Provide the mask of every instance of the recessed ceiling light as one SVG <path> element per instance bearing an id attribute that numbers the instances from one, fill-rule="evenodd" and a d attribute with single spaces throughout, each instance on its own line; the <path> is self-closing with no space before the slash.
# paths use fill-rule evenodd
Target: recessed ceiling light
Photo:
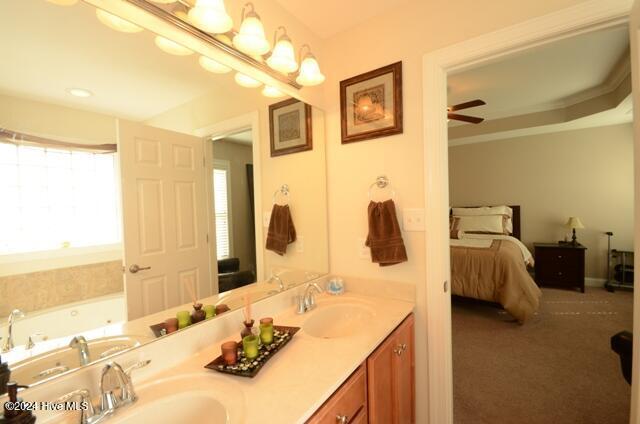
<path id="1" fill-rule="evenodd" d="M 92 96 L 94 94 L 90 91 L 85 89 L 79 88 L 70 88 L 66 91 L 70 94 L 76 97 L 85 98 Z"/>

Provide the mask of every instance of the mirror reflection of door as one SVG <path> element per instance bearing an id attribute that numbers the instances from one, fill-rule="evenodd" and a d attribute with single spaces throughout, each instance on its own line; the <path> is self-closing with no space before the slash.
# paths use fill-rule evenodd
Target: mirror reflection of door
<path id="1" fill-rule="evenodd" d="M 216 244 L 219 292 L 223 292 L 256 282 L 256 245 L 254 223 L 253 160 L 252 133 L 248 130 L 213 141 L 213 193 L 215 216 Z"/>

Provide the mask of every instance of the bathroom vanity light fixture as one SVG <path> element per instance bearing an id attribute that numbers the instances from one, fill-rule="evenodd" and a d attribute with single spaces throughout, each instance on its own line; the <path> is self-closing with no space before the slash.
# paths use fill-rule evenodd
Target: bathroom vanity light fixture
<path id="1" fill-rule="evenodd" d="M 262 84 L 261 82 L 257 80 L 239 72 L 237 73 L 236 73 L 234 78 L 236 82 L 237 83 L 241 86 L 249 88 L 255 88 L 261 86 Z"/>
<path id="2" fill-rule="evenodd" d="M 313 86 L 321 84 L 325 80 L 325 76 L 321 73 L 318 62 L 315 57 L 311 52 L 309 45 L 305 44 L 300 48 L 300 57 L 303 58 L 302 53 L 306 47 L 307 51 L 302 60 L 300 66 L 300 71 L 296 79 L 297 83 L 303 86 Z"/>
<path id="3" fill-rule="evenodd" d="M 194 52 L 189 49 L 174 41 L 161 36 L 156 36 L 154 41 L 155 41 L 156 46 L 165 52 L 171 54 L 181 56 L 185 56 L 190 55 Z"/>
<path id="4" fill-rule="evenodd" d="M 196 0 L 195 6 L 189 10 L 188 15 L 189 21 L 199 28 L 207 32 L 214 33 L 226 33 L 232 29 L 233 23 L 231 17 L 227 14 L 223 0 Z"/>
<path id="5" fill-rule="evenodd" d="M 100 22 L 112 29 L 122 32 L 127 33 L 135 33 L 143 31 L 144 29 L 124 19 L 100 9 L 96 9 L 96 16 Z"/>
<path id="6" fill-rule="evenodd" d="M 266 97 L 273 98 L 277 98 L 284 97 L 286 94 L 276 88 L 271 86 L 265 85 L 265 86 L 262 91 L 262 94 Z"/>
<path id="7" fill-rule="evenodd" d="M 202 55 L 199 59 L 199 63 L 201 67 L 210 72 L 218 74 L 222 74 L 230 72 L 233 69 L 216 61 L 210 58 Z"/>
<path id="8" fill-rule="evenodd" d="M 250 2 L 243 5 L 240 29 L 233 39 L 233 45 L 239 50 L 249 55 L 264 55 L 270 50 L 270 46 L 265 36 L 264 27 L 259 16 L 255 11 L 254 4 Z"/>
<path id="9" fill-rule="evenodd" d="M 94 94 L 92 92 L 86 89 L 75 87 L 77 88 L 68 88 L 66 91 L 70 94 L 76 97 L 85 98 L 90 97 Z"/>
<path id="10" fill-rule="evenodd" d="M 282 25 L 274 32 L 274 48 L 271 54 L 266 61 L 269 66 L 273 69 L 284 74 L 288 74 L 294 72 L 298 69 L 298 64 L 296 60 L 294 48 L 290 38 L 288 36 L 286 30 Z M 279 30 L 283 30 L 279 38 L 277 35 Z"/>

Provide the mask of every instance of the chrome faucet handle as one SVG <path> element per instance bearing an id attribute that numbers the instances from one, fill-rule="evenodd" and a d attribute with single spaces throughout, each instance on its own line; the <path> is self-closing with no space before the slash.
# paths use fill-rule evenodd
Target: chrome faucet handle
<path id="1" fill-rule="evenodd" d="M 121 366 L 114 362 L 109 362 L 103 369 L 101 375 L 100 387 L 101 393 L 101 406 L 103 413 L 111 413 L 117 409 L 124 400 L 124 396 L 125 388 L 128 383 L 128 378 Z M 120 397 L 115 396 L 115 391 L 120 389 Z"/>
<path id="2" fill-rule="evenodd" d="M 305 291 L 305 296 L 304 298 L 306 310 L 311 310 L 316 307 L 316 303 L 314 293 L 314 291 L 321 294 L 324 290 L 316 283 L 311 281 L 308 285 Z"/>
<path id="3" fill-rule="evenodd" d="M 270 283 L 274 280 L 276 280 L 278 283 L 279 287 L 279 291 L 281 292 L 285 290 L 285 286 L 283 281 L 280 276 L 276 275 L 278 274 L 273 273 L 270 277 L 268 281 L 268 283 Z"/>
<path id="4" fill-rule="evenodd" d="M 38 332 L 33 334 L 28 337 L 28 343 L 27 341 L 26 349 L 32 349 L 35 347 L 36 343 L 42 341 L 47 340 L 47 336 L 46 336 L 42 333 Z"/>
<path id="5" fill-rule="evenodd" d="M 151 363 L 151 360 L 143 360 L 132 365 L 125 370 L 125 375 L 127 379 L 124 387 L 123 387 L 121 396 L 124 401 L 128 403 L 132 403 L 137 400 L 137 396 L 134 390 L 133 382 L 131 378 L 131 373 L 135 370 L 145 367 Z"/>
<path id="6" fill-rule="evenodd" d="M 65 403 L 79 396 L 81 402 L 87 405 L 85 409 L 83 404 L 81 408 L 81 415 L 80 420 L 81 424 L 90 424 L 96 422 L 100 416 L 96 416 L 95 410 L 91 401 L 91 396 L 89 390 L 85 389 L 79 389 L 68 393 L 60 397 L 56 401 L 56 403 Z"/>
<path id="7" fill-rule="evenodd" d="M 305 297 L 303 296 L 296 296 L 295 298 L 297 307 L 296 312 L 296 313 L 300 315 L 305 313 L 306 311 L 305 300 L 304 302 Z"/>
<path id="8" fill-rule="evenodd" d="M 11 311 L 8 317 L 7 331 L 7 335 L 4 341 L 1 352 L 6 353 L 10 351 L 14 348 L 13 335 L 13 325 L 16 319 L 22 318 L 26 315 L 19 309 L 15 309 Z"/>
<path id="9" fill-rule="evenodd" d="M 145 367 L 151 363 L 151 360 L 144 360 L 139 362 L 138 362 L 130 366 L 125 369 L 125 374 L 129 377 L 131 377 L 131 374 L 134 370 L 139 369 Z"/>

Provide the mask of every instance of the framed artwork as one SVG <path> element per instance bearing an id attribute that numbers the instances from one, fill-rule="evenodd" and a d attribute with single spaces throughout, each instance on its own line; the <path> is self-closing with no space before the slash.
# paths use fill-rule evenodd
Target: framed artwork
<path id="1" fill-rule="evenodd" d="M 310 150 L 313 148 L 312 137 L 312 110 L 311 106 L 296 99 L 289 99 L 269 106 L 270 137 L 271 153 L 271 157 Z"/>
<path id="2" fill-rule="evenodd" d="M 402 98 L 402 62 L 399 62 L 356 76 L 340 82 L 341 122 L 342 144 L 360 141 L 402 133 L 403 129 Z"/>

